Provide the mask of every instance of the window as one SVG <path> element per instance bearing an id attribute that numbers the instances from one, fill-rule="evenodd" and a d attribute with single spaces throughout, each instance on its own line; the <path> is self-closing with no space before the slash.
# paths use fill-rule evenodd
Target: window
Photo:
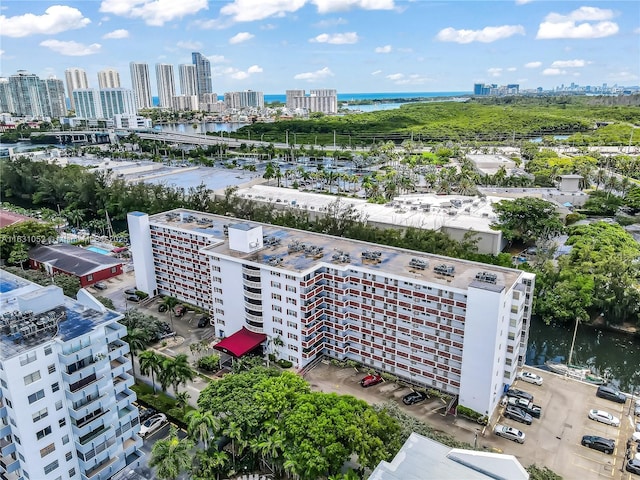
<path id="1" fill-rule="evenodd" d="M 12 408 L 12 402 L 7 398 L 5 399 L 7 406 L 10 406 L 8 407 Z"/>
<path id="2" fill-rule="evenodd" d="M 5 380 L 4 379 L 0 379 L 0 383 L 5 389 L 9 387 L 8 386 Z"/>
<path id="3" fill-rule="evenodd" d="M 56 444 L 52 443 L 47 446 L 41 449 L 40 452 L 41 458 L 42 458 L 51 453 L 54 451 L 55 451 L 55 445 Z"/>
<path id="4" fill-rule="evenodd" d="M 297 303 L 296 299 L 291 298 L 287 297 L 286 302 L 288 304 L 297 305 Z"/>
<path id="5" fill-rule="evenodd" d="M 52 349 L 51 346 L 47 346 L 46 348 L 45 346 L 44 353 L 46 355 L 50 355 L 52 353 Z"/>
<path id="6" fill-rule="evenodd" d="M 48 410 L 49 409 L 45 408 L 41 410 L 31 415 L 34 423 L 40 420 L 48 415 Z"/>
<path id="7" fill-rule="evenodd" d="M 36 360 L 37 359 L 36 352 L 31 352 L 26 354 L 19 357 L 21 366 L 24 366 Z"/>
<path id="8" fill-rule="evenodd" d="M 215 303 L 223 305 L 221 304 L 223 304 L 223 300 L 219 298 L 215 298 Z"/>
<path id="9" fill-rule="evenodd" d="M 298 351 L 298 347 L 295 345 L 290 345 L 288 346 L 289 350 L 297 352 Z"/>
<path id="10" fill-rule="evenodd" d="M 62 438 L 62 443 L 66 445 L 68 442 L 69 444 L 69 437 L 68 435 L 64 435 Z"/>
<path id="11" fill-rule="evenodd" d="M 273 317 L 273 322 L 278 324 L 282 324 L 283 322 L 282 318 L 278 317 Z"/>
<path id="12" fill-rule="evenodd" d="M 48 426 L 43 429 L 37 432 L 36 435 L 38 440 L 39 440 L 50 434 L 51 434 L 52 431 L 51 426 Z"/>
<path id="13" fill-rule="evenodd" d="M 295 329 L 297 329 L 297 325 L 296 323 L 291 321 L 287 321 L 287 327 Z"/>
<path id="14" fill-rule="evenodd" d="M 294 340 L 298 341 L 298 335 L 292 333 L 288 333 L 288 338 Z"/>
<path id="15" fill-rule="evenodd" d="M 53 374 L 56 370 L 56 368 L 55 364 L 52 364 L 48 366 L 48 372 L 49 374 Z"/>
<path id="16" fill-rule="evenodd" d="M 279 312 L 282 312 L 282 307 L 281 307 L 277 305 L 272 305 L 272 310 Z"/>
<path id="17" fill-rule="evenodd" d="M 69 477 L 74 477 L 76 473 L 75 470 L 75 468 L 71 468 L 69 471 Z"/>
<path id="18" fill-rule="evenodd" d="M 283 335 L 283 331 L 279 329 L 275 328 L 273 330 L 276 335 L 281 335 L 279 336 Z"/>
<path id="19" fill-rule="evenodd" d="M 92 281 L 93 280 L 93 276 L 94 275 L 91 274 L 87 275 L 87 279 L 88 281 Z"/>
<path id="20" fill-rule="evenodd" d="M 61 428 L 65 426 L 66 424 L 66 418 L 63 418 L 59 420 L 59 427 Z"/>
<path id="21" fill-rule="evenodd" d="M 62 407 L 62 401 L 60 400 L 56 402 L 55 406 L 56 410 L 60 410 Z"/>
<path id="22" fill-rule="evenodd" d="M 24 385 L 28 385 L 38 380 L 40 380 L 41 376 L 39 370 L 25 376 L 24 377 Z"/>
<path id="23" fill-rule="evenodd" d="M 57 460 L 44 467 L 44 473 L 47 474 L 51 473 L 53 471 L 58 468 L 59 464 Z"/>
<path id="24" fill-rule="evenodd" d="M 280 294 L 272 293 L 271 296 L 272 299 L 280 301 L 281 300 L 281 296 Z"/>
<path id="25" fill-rule="evenodd" d="M 297 317 L 297 312 L 295 310 L 287 309 L 287 315 L 294 317 Z"/>
<path id="26" fill-rule="evenodd" d="M 43 388 L 40 390 L 28 396 L 29 405 L 45 397 Z"/>
<path id="27" fill-rule="evenodd" d="M 67 452 L 65 456 L 66 460 L 66 461 L 70 461 L 73 457 L 73 456 L 72 452 Z"/>
<path id="28" fill-rule="evenodd" d="M 287 285 L 286 287 L 286 291 L 295 293 L 296 292 L 296 288 L 295 286 Z"/>
<path id="29" fill-rule="evenodd" d="M 112 272 L 110 273 L 115 273 L 117 272 L 117 268 L 116 267 L 112 267 L 110 271 Z"/>
<path id="30" fill-rule="evenodd" d="M 59 384 L 57 381 L 56 383 L 52 384 L 52 392 L 56 392 L 60 389 Z"/>

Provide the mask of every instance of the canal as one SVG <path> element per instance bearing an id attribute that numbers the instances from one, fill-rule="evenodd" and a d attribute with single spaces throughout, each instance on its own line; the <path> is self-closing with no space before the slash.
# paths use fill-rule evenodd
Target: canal
<path id="1" fill-rule="evenodd" d="M 628 392 L 640 390 L 640 337 L 594 328 L 589 326 L 579 325 L 577 332 L 572 360 L 572 364 L 587 365 L 600 375 L 609 379 L 610 383 L 623 391 Z M 529 348 L 527 354 L 526 365 L 541 366 L 548 360 L 562 361 L 566 362 L 569 356 L 574 326 L 547 325 L 537 318 L 533 318 L 530 326 Z"/>

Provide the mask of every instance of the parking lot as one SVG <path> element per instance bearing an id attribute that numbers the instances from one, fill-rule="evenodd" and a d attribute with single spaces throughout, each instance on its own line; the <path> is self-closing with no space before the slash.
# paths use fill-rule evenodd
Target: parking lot
<path id="1" fill-rule="evenodd" d="M 574 381 L 549 372 L 535 370 L 544 380 L 543 385 L 539 386 L 518 380 L 513 386 L 534 395 L 534 403 L 542 407 L 542 415 L 529 426 L 502 417 L 502 406 L 485 429 L 470 421 L 443 415 L 443 402 L 439 399 L 432 399 L 410 406 L 401 403 L 401 398 L 412 390 L 406 387 L 387 382 L 367 388 L 361 388 L 358 381 L 366 375 L 351 368 L 341 368 L 321 363 L 305 375 L 314 390 L 352 395 L 371 403 L 380 403 L 391 400 L 397 402 L 403 410 L 439 430 L 449 433 L 459 440 L 489 450 L 515 455 L 524 466 L 534 464 L 546 466 L 566 479 L 611 479 L 634 480 L 640 478 L 623 470 L 627 440 L 634 432 L 635 422 L 640 421 L 640 417 L 633 418 L 629 399 L 624 405 L 596 397 L 596 386 Z M 598 435 L 615 440 L 616 450 L 610 455 L 581 446 L 582 435 Z M 496 423 L 505 424 L 522 430 L 527 437 L 523 445 L 495 436 L 492 432 Z M 593 408 L 607 411 L 622 420 L 620 427 L 613 427 L 588 419 L 588 412 Z"/>

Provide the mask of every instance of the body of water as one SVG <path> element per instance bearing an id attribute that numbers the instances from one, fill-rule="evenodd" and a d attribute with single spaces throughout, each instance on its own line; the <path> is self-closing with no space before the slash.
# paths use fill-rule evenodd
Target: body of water
<path id="1" fill-rule="evenodd" d="M 469 91 L 467 92 L 385 92 L 363 93 L 338 93 L 338 102 L 350 102 L 368 100 L 383 100 L 407 98 L 425 98 L 448 97 L 453 97 L 473 94 Z M 264 99 L 265 103 L 279 102 L 286 103 L 286 94 L 265 94 Z"/>
<path id="2" fill-rule="evenodd" d="M 612 384 L 626 392 L 636 391 L 640 390 L 640 337 L 604 330 L 586 326 L 580 325 L 577 331 L 572 360 L 573 364 L 587 365 L 599 374 L 608 378 Z M 531 322 L 529 342 L 529 348 L 527 353 L 526 364 L 534 366 L 542 366 L 547 360 L 568 361 L 574 329 L 573 325 L 561 326 L 547 325 L 535 318 Z"/>

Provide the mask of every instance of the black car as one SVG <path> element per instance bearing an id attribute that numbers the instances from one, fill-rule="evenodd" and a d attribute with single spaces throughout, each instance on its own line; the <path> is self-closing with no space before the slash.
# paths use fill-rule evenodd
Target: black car
<path id="1" fill-rule="evenodd" d="M 140 422 L 142 423 L 152 416 L 156 414 L 158 412 L 153 408 L 141 408 L 139 414 Z"/>
<path id="2" fill-rule="evenodd" d="M 140 298 L 136 295 L 128 295 L 126 298 L 127 301 L 135 302 L 136 303 L 140 301 Z"/>
<path id="3" fill-rule="evenodd" d="M 210 326 L 210 321 L 209 317 L 205 316 L 202 316 L 199 320 L 197 325 L 199 329 L 200 328 L 203 328 L 208 326 L 209 324 Z"/>
<path id="4" fill-rule="evenodd" d="M 532 416 L 520 407 L 509 405 L 505 408 L 504 417 L 514 420 L 518 422 L 528 424 L 526 425 L 531 425 L 532 421 Z"/>
<path id="5" fill-rule="evenodd" d="M 511 388 L 507 390 L 506 394 L 509 398 L 510 397 L 522 398 L 531 402 L 533 401 L 533 395 L 525 391 L 520 390 L 512 388 Z"/>
<path id="6" fill-rule="evenodd" d="M 99 290 L 106 290 L 108 287 L 106 283 L 102 282 L 95 282 L 97 283 L 93 284 L 93 287 Z"/>
<path id="7" fill-rule="evenodd" d="M 640 460 L 634 458 L 627 461 L 626 466 L 626 471 L 639 475 L 640 475 Z"/>
<path id="8" fill-rule="evenodd" d="M 423 401 L 428 398 L 426 394 L 422 392 L 416 391 L 414 391 L 404 396 L 402 400 L 405 405 L 412 405 L 419 402 Z"/>
<path id="9" fill-rule="evenodd" d="M 125 294 L 130 295 L 135 295 L 137 294 L 137 290 L 135 289 L 126 289 L 124 292 Z"/>
<path id="10" fill-rule="evenodd" d="M 626 396 L 613 387 L 603 385 L 598 387 L 596 394 L 598 397 L 613 401 L 619 403 L 626 403 Z"/>
<path id="11" fill-rule="evenodd" d="M 581 444 L 590 448 L 603 452 L 607 454 L 612 454 L 615 448 L 615 441 L 612 439 L 608 439 L 603 437 L 591 435 L 586 435 L 582 437 Z"/>

